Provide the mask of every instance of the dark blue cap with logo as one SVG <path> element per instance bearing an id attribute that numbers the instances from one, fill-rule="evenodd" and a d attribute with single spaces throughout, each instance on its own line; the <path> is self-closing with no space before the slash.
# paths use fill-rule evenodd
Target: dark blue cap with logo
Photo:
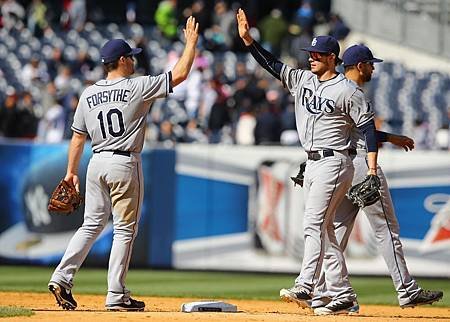
<path id="1" fill-rule="evenodd" d="M 334 37 L 330 36 L 318 36 L 312 39 L 311 46 L 303 48 L 302 49 L 302 50 L 310 52 L 327 53 L 334 53 L 338 58 L 340 51 L 340 47 L 338 42 Z"/>
<path id="2" fill-rule="evenodd" d="M 343 55 L 343 60 L 344 66 L 348 66 L 355 65 L 361 62 L 362 63 L 376 63 L 383 62 L 383 60 L 374 57 L 372 53 L 369 48 L 364 45 L 353 45 L 346 50 Z"/>
<path id="3" fill-rule="evenodd" d="M 127 56 L 139 54 L 143 50 L 140 48 L 131 48 L 129 44 L 122 39 L 112 39 L 107 42 L 100 50 L 101 59 L 104 64 L 112 62 L 116 60 L 122 56 Z"/>

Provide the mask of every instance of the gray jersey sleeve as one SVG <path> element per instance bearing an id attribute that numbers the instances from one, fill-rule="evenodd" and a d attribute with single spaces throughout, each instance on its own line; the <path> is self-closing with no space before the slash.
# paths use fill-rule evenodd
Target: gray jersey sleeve
<path id="1" fill-rule="evenodd" d="M 361 89 L 356 89 L 347 102 L 346 106 L 348 110 L 348 113 L 355 123 L 358 128 L 374 118 L 374 114 L 370 103 L 367 101 L 365 96 Z"/>
<path id="2" fill-rule="evenodd" d="M 295 95 L 297 91 L 297 89 L 301 84 L 302 80 L 302 76 L 308 72 L 300 69 L 295 69 L 284 64 L 281 71 L 280 76 L 282 84 L 290 91 L 291 95 Z"/>
<path id="3" fill-rule="evenodd" d="M 83 93 L 80 97 L 77 107 L 75 111 L 74 118 L 71 128 L 74 131 L 80 134 L 84 134 L 87 135 L 88 133 L 87 126 L 86 128 L 85 114 L 83 105 L 85 101 Z"/>
<path id="4" fill-rule="evenodd" d="M 142 96 L 144 102 L 148 102 L 158 98 L 166 97 L 170 91 L 170 80 L 169 73 L 165 73 L 157 76 L 142 76 L 134 78 L 141 90 Z"/>

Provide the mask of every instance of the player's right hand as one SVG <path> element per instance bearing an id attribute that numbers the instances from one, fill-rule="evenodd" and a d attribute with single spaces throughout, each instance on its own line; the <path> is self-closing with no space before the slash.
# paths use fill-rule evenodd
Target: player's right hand
<path id="1" fill-rule="evenodd" d="M 253 39 L 250 34 L 249 30 L 250 30 L 247 18 L 244 11 L 240 8 L 239 8 L 236 16 L 237 18 L 239 35 L 243 40 L 246 46 L 249 46 L 253 41 Z"/>
<path id="2" fill-rule="evenodd" d="M 77 192 L 80 192 L 80 181 L 78 175 L 71 173 L 67 173 L 64 179 L 67 182 L 72 182 L 75 187 Z"/>
<path id="3" fill-rule="evenodd" d="M 187 19 L 185 29 L 183 29 L 184 34 L 186 41 L 186 43 L 190 43 L 191 44 L 196 45 L 198 38 L 199 33 L 198 32 L 199 24 L 195 22 L 195 17 L 191 16 Z"/>

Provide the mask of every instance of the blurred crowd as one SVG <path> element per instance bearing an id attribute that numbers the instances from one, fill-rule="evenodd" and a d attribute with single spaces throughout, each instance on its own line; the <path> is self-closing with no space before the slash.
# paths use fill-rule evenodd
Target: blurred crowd
<path id="1" fill-rule="evenodd" d="M 168 147 L 180 142 L 196 143 L 259 145 L 299 145 L 295 122 L 293 99 L 280 83 L 264 72 L 246 51 L 238 37 L 235 16 L 239 4 L 220 0 L 214 2 L 212 12 L 204 0 L 189 1 L 183 8 L 176 0 L 161 0 L 154 11 L 153 23 L 148 25 L 136 22 L 137 8 L 135 1 L 126 1 L 124 16 L 125 22 L 121 24 L 105 23 L 101 25 L 90 23 L 85 0 L 64 0 L 61 16 L 54 18 L 50 4 L 42 0 L 29 1 L 27 6 L 17 0 L 2 0 L 1 4 L 0 37 L 0 80 L 0 117 L 0 136 L 12 138 L 25 138 L 43 142 L 58 142 L 72 137 L 70 128 L 80 93 L 87 86 L 104 77 L 99 58 L 98 48 L 109 38 L 123 38 L 144 50 L 136 59 L 136 74 L 157 74 L 169 70 L 177 60 L 183 47 L 182 28 L 187 16 L 193 15 L 200 24 L 201 37 L 193 68 L 187 80 L 175 89 L 167 99 L 157 101 L 148 116 L 147 143 L 161 142 Z M 308 56 L 299 49 L 309 44 L 315 34 L 329 34 L 344 42 L 350 30 L 342 19 L 329 11 L 329 1 L 304 0 L 296 2 L 295 11 L 285 6 L 273 6 L 265 13 L 249 9 L 249 18 L 254 36 L 266 48 L 292 66 L 308 68 Z M 426 148 L 436 148 L 436 142 L 431 142 Z M 17 59 L 9 57 L 13 50 Z"/>

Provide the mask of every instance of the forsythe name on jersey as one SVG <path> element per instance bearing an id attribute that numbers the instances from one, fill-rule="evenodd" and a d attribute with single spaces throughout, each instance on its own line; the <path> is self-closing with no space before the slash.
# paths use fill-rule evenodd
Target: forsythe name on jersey
<path id="1" fill-rule="evenodd" d="M 130 93 L 130 90 L 126 89 L 110 89 L 112 90 L 107 90 L 99 92 L 85 98 L 90 109 L 100 104 L 103 104 L 113 102 L 127 102 L 128 98 L 128 94 Z"/>

